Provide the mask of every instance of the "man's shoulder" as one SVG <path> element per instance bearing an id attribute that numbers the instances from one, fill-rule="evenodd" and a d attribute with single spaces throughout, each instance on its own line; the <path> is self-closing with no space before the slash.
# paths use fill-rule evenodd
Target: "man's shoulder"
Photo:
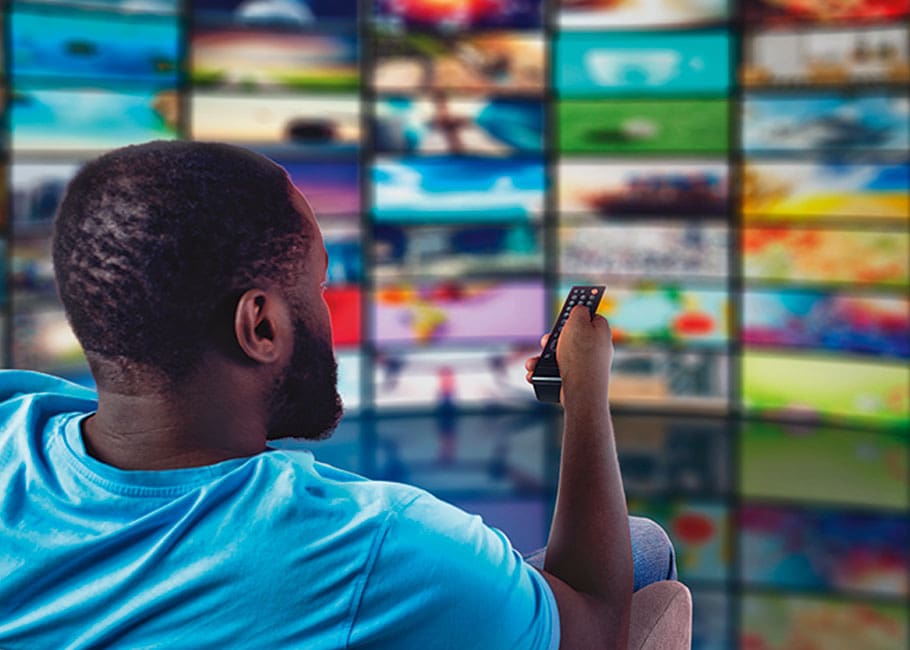
<path id="1" fill-rule="evenodd" d="M 16 400 L 42 398 L 46 401 L 58 401 L 68 404 L 75 402 L 93 407 L 97 402 L 97 394 L 92 390 L 59 377 L 29 370 L 7 369 L 0 369 L 0 404 L 5 404 Z"/>

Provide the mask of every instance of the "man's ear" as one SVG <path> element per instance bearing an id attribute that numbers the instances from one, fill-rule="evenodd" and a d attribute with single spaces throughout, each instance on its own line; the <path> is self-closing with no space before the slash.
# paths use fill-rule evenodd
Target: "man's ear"
<path id="1" fill-rule="evenodd" d="M 249 359 L 264 364 L 274 363 L 282 358 L 293 337 L 293 329 L 288 308 L 286 302 L 274 292 L 263 289 L 250 289 L 243 293 L 237 303 L 234 316 L 234 333 L 238 346 Z"/>

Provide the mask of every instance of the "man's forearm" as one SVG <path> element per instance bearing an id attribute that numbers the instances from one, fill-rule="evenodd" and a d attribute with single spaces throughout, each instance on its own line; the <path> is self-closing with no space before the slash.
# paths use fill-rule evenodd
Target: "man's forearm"
<path id="1" fill-rule="evenodd" d="M 565 391 L 565 418 L 560 475 L 555 511 L 545 559 L 545 570 L 558 577 L 578 591 L 608 602 L 611 611 L 618 616 L 627 615 L 632 592 L 633 574 L 628 516 L 607 399 L 585 399 L 590 394 L 586 390 L 575 399 Z"/>

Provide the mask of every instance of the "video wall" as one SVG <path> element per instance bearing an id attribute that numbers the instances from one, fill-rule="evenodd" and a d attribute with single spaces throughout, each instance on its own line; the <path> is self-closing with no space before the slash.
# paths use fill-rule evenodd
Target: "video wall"
<path id="1" fill-rule="evenodd" d="M 335 449 L 340 462 L 376 477 L 416 481 L 491 519 L 535 520 L 545 532 L 550 506 L 539 498 L 507 501 L 505 496 L 552 489 L 558 412 L 536 404 L 522 370 L 572 284 L 607 284 L 600 312 L 611 321 L 616 346 L 611 393 L 631 511 L 661 520 L 678 542 L 681 575 L 696 593 L 695 648 L 904 648 L 908 643 L 910 355 L 910 49 L 907 0 L 464 0 L 11 0 L 2 13 L 5 136 L 0 285 L 3 366 L 45 370 L 89 385 L 92 379 L 55 295 L 49 243 L 52 217 L 68 181 L 83 162 L 114 147 L 155 139 L 218 140 L 250 147 L 280 163 L 315 208 L 329 255 L 327 298 L 332 314 L 341 390 L 347 412 Z M 546 535 L 516 533 L 515 546 L 540 544 Z"/>

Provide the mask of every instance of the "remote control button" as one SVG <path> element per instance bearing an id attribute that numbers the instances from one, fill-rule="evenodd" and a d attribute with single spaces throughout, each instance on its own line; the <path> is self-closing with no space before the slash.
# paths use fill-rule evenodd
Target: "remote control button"
<path id="1" fill-rule="evenodd" d="M 589 292 L 593 295 L 597 295 L 599 292 L 600 291 L 596 288 L 592 288 Z"/>

